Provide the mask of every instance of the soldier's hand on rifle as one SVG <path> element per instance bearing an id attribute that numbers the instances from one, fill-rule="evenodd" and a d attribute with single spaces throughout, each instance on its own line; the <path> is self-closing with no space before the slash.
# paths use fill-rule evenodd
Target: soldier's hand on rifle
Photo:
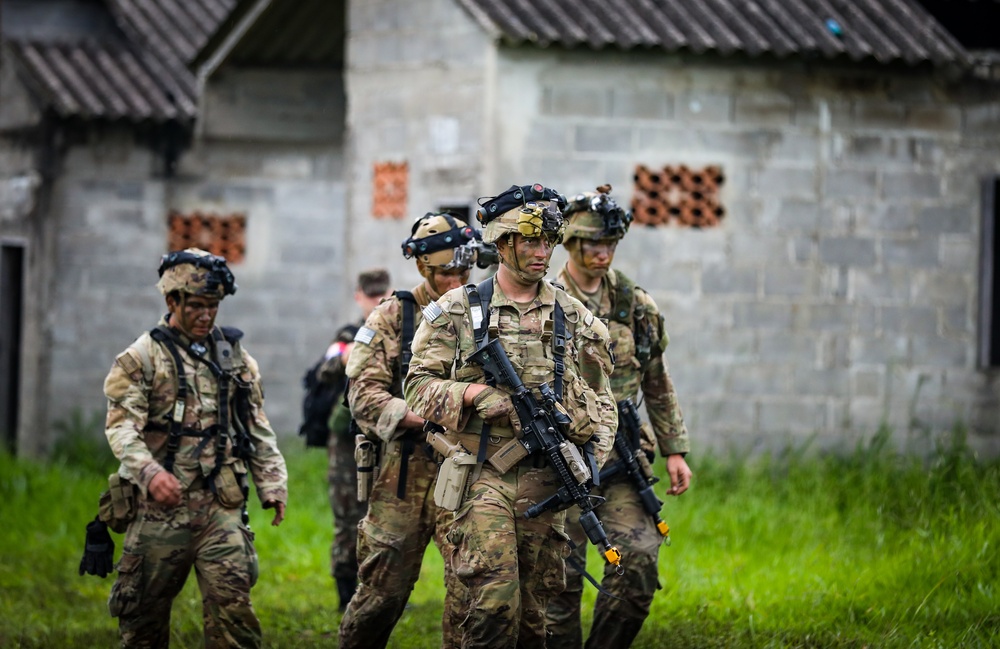
<path id="1" fill-rule="evenodd" d="M 285 515 L 285 503 L 272 500 L 268 500 L 262 504 L 262 509 L 268 509 L 275 508 L 275 515 L 272 521 L 272 526 L 279 526 L 284 519 Z"/>
<path id="2" fill-rule="evenodd" d="M 148 487 L 148 491 L 156 502 L 163 505 L 173 507 L 178 505 L 181 500 L 181 489 L 180 484 L 176 477 L 171 473 L 165 470 L 156 474 L 151 480 Z"/>
<path id="3" fill-rule="evenodd" d="M 484 421 L 493 425 L 505 426 L 509 423 L 517 427 L 517 419 L 510 395 L 496 388 L 488 386 L 474 398 L 473 403 L 477 412 Z"/>
<path id="4" fill-rule="evenodd" d="M 667 472 L 670 478 L 671 486 L 666 492 L 667 495 L 679 496 L 688 489 L 692 476 L 692 472 L 686 463 L 684 456 L 679 454 L 672 454 L 666 457 Z"/>

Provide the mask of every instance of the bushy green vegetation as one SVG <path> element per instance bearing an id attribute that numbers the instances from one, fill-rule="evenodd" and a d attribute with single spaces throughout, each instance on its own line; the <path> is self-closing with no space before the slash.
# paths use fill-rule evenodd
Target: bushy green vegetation
<path id="1" fill-rule="evenodd" d="M 696 479 L 691 492 L 666 504 L 663 517 L 671 524 L 673 545 L 661 549 L 661 590 L 636 647 L 990 647 L 1000 645 L 1000 556 L 1000 462 L 973 460 L 959 432 L 948 437 L 929 461 L 887 451 L 884 433 L 849 457 L 821 457 L 800 452 L 758 458 L 692 456 Z M 104 606 L 112 580 L 77 576 L 85 523 L 93 516 L 104 479 L 91 461 L 74 462 L 71 457 L 91 457 L 83 442 L 58 461 L 43 466 L 0 455 L 0 511 L 6 524 L 0 527 L 0 647 L 116 647 L 116 626 Z M 269 527 L 270 513 L 251 508 L 263 573 L 253 596 L 270 647 L 335 647 L 338 603 L 329 573 L 330 516 L 326 498 L 324 452 L 301 449 L 299 440 L 286 438 L 285 445 L 292 478 L 289 517 L 280 528 Z M 391 647 L 437 647 L 442 598 L 441 559 L 431 547 L 409 608 L 394 633 Z M 173 610 L 174 647 L 200 646 L 201 603 L 192 578 Z M 593 605 L 594 589 L 587 587 L 585 605 Z M 590 569 L 602 568 L 592 551 Z M 104 453 L 96 443 L 89 452 Z"/>

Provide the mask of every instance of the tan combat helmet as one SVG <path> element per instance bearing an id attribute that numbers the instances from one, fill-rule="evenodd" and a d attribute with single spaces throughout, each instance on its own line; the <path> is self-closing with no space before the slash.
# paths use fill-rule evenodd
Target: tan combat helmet
<path id="1" fill-rule="evenodd" d="M 584 192 L 571 198 L 563 213 L 567 221 L 564 237 L 566 241 L 576 238 L 592 240 L 611 239 L 620 240 L 626 233 L 633 218 L 630 212 L 620 207 L 610 195 L 611 185 L 606 183 L 596 188 L 596 192 Z"/>
<path id="2" fill-rule="evenodd" d="M 483 240 L 487 243 L 494 243 L 504 235 L 518 233 L 526 237 L 538 237 L 544 235 L 555 243 L 560 242 L 564 223 L 561 210 L 566 204 L 566 198 L 556 191 L 538 183 L 524 186 L 512 185 L 509 189 L 497 196 L 480 199 L 480 208 L 477 212 L 477 218 L 484 226 Z"/>
<path id="3" fill-rule="evenodd" d="M 429 269 L 438 268 L 446 270 L 471 268 L 477 257 L 476 243 L 481 239 L 480 233 L 455 215 L 447 212 L 433 213 L 429 212 L 414 222 L 410 236 L 402 244 L 403 256 L 408 259 L 416 257 L 419 266 Z"/>
<path id="4" fill-rule="evenodd" d="M 233 275 L 227 265 L 226 259 L 197 248 L 189 248 L 182 251 L 174 251 L 162 256 L 158 271 L 160 278 L 156 286 L 164 296 L 176 291 L 188 294 L 222 299 L 227 295 L 233 295 L 238 288 Z"/>

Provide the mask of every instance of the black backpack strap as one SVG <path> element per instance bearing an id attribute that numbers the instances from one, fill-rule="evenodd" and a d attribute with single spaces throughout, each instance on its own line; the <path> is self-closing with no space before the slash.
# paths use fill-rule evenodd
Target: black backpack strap
<path id="1" fill-rule="evenodd" d="M 554 369 L 554 392 L 557 401 L 562 402 L 563 392 L 563 381 L 565 370 L 565 357 L 567 338 L 566 334 L 565 313 L 563 308 L 557 298 L 554 303 L 553 318 L 553 352 L 555 368 Z"/>
<path id="2" fill-rule="evenodd" d="M 399 298 L 402 304 L 403 312 L 403 318 L 401 336 L 401 378 L 405 380 L 412 357 L 412 343 L 415 331 L 415 312 L 417 304 L 415 298 L 411 292 L 400 290 L 394 292 L 394 295 Z"/>
<path id="3" fill-rule="evenodd" d="M 493 276 L 483 281 L 477 286 L 470 284 L 465 287 L 470 306 L 470 313 L 474 327 L 474 332 L 476 348 L 479 349 L 488 342 L 489 308 L 493 293 Z M 476 479 L 486 458 L 488 439 L 491 428 L 484 420 L 480 436 L 479 447 L 477 454 Z M 492 387 L 495 383 L 493 377 L 487 374 L 486 383 Z"/>
<path id="4" fill-rule="evenodd" d="M 173 334 L 165 327 L 160 325 L 149 332 L 153 339 L 166 347 L 174 362 L 178 384 L 175 403 L 171 413 L 170 429 L 166 446 L 167 454 L 164 463 L 164 467 L 168 472 L 172 472 L 176 453 L 179 448 L 180 440 L 183 433 L 183 423 L 186 405 L 186 398 L 188 389 L 183 361 L 175 344 Z"/>

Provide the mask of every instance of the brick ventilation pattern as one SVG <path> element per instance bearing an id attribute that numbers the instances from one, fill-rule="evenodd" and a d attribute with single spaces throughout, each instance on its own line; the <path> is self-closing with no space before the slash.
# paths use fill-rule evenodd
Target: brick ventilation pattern
<path id="1" fill-rule="evenodd" d="M 223 216 L 198 212 L 187 214 L 171 212 L 169 216 L 168 250 L 180 250 L 191 247 L 196 247 L 225 258 L 231 264 L 239 263 L 244 259 L 246 250 L 246 215 L 240 214 Z"/>
<path id="2" fill-rule="evenodd" d="M 725 179 L 719 166 L 707 166 L 701 169 L 692 169 L 684 165 L 667 165 L 659 169 L 651 169 L 643 165 L 638 165 L 634 174 L 635 192 L 632 202 L 632 207 L 635 223 L 651 226 L 673 225 L 681 227 L 706 228 L 718 226 L 727 213 L 719 201 L 719 190 Z"/>
<path id="3" fill-rule="evenodd" d="M 373 202 L 372 213 L 375 218 L 386 218 L 401 219 L 405 217 L 407 213 L 408 183 L 408 163 L 383 162 L 374 164 L 373 185 Z"/>

